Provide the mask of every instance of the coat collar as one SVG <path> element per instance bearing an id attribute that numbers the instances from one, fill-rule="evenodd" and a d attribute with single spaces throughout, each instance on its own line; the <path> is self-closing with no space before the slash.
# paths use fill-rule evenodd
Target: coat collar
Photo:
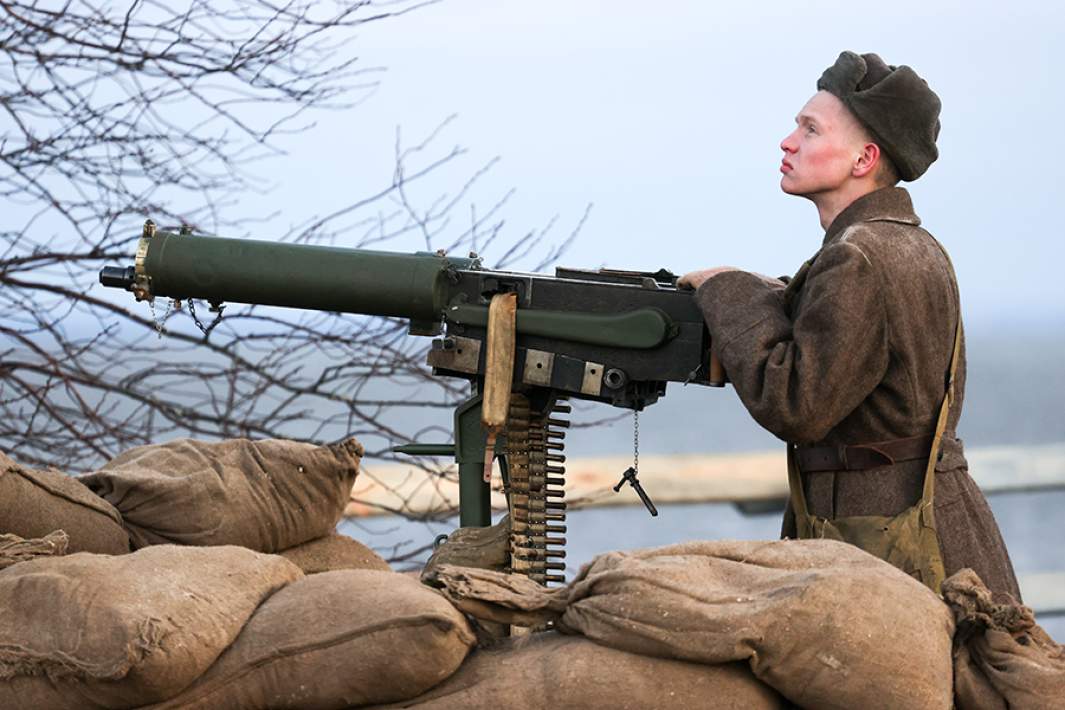
<path id="1" fill-rule="evenodd" d="M 834 240 L 849 227 L 860 222 L 879 221 L 887 221 L 917 226 L 921 221 L 914 211 L 911 199 L 907 190 L 900 187 L 885 187 L 862 196 L 845 208 L 833 221 L 826 232 L 823 246 Z"/>

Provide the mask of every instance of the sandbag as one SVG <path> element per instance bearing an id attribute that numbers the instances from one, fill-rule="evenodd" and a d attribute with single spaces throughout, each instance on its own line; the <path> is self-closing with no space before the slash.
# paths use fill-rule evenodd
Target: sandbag
<path id="1" fill-rule="evenodd" d="M 155 544 L 212 545 L 238 545 L 262 552 L 277 552 L 332 533 L 348 500 L 364 448 L 353 438 L 336 445 L 320 446 L 291 441 L 234 439 L 213 443 L 181 438 L 164 444 L 137 447 L 122 454 L 97 471 L 81 478 L 86 485 L 120 510 L 135 549 Z"/>
<path id="2" fill-rule="evenodd" d="M 0 571 L 0 608 L 4 613 L 0 631 L 0 707 L 42 710 L 94 707 L 129 708 L 163 700 L 177 694 L 207 670 L 237 635 L 260 603 L 274 591 L 302 576 L 297 567 L 283 558 L 234 547 L 190 548 L 167 545 L 154 547 L 118 557 L 81 553 L 22 562 Z"/>
<path id="3" fill-rule="evenodd" d="M 103 554 L 124 554 L 130 551 L 129 536 L 123 528 L 119 512 L 105 500 L 97 496 L 77 479 L 54 470 L 37 470 L 22 466 L 0 452 L 0 533 L 11 534 L 27 539 L 42 538 L 61 528 L 68 534 L 68 552 L 93 552 Z"/>
<path id="4" fill-rule="evenodd" d="M 460 527 L 448 535 L 446 540 L 434 550 L 422 571 L 422 580 L 430 579 L 437 567 L 444 564 L 502 571 L 511 564 L 510 519 L 507 513 L 494 525 L 486 527 Z"/>
<path id="5" fill-rule="evenodd" d="M 849 544 L 829 540 L 737 541 L 694 542 L 654 549 L 598 555 L 566 588 L 546 589 L 523 577 L 482 570 L 442 566 L 435 576 L 447 596 L 466 612 L 492 621 L 534 626 L 553 621 L 561 632 L 584 635 L 605 645 L 639 654 L 711 664 L 746 660 L 757 677 L 800 706 L 815 708 L 950 708 L 952 700 L 951 665 L 952 615 L 938 597 L 913 578 Z"/>
<path id="6" fill-rule="evenodd" d="M 1057 645 L 1036 622 L 1031 609 L 1023 605 L 994 603 L 992 594 L 972 569 L 963 569 L 946 580 L 942 587 L 943 596 L 953 613 L 956 623 L 954 667 L 956 706 L 959 710 L 1007 710 L 1014 707 L 1035 710 L 1059 710 L 1065 706 L 1065 646 Z"/>
<path id="7" fill-rule="evenodd" d="M 25 539 L 15 535 L 5 534 L 0 534 L 0 571 L 20 562 L 28 561 L 43 556 L 61 556 L 66 554 L 69 543 L 69 539 L 65 531 L 59 530 L 51 533 L 42 538 Z"/>
<path id="8" fill-rule="evenodd" d="M 451 675 L 462 663 L 475 639 L 464 617 L 438 593 L 401 573 L 365 570 L 342 570 L 311 575 L 281 590 L 261 606 L 233 644 L 192 688 L 155 709 L 276 708 L 325 709 L 395 701 L 418 695 Z"/>
<path id="9" fill-rule="evenodd" d="M 768 710 L 787 707 L 779 694 L 755 678 L 746 664 L 733 663 L 714 666 L 637 655 L 603 646 L 579 636 L 566 636 L 550 632 L 508 639 L 492 647 L 475 651 L 453 677 L 419 697 L 386 707 L 395 708 L 486 710 L 506 709 L 525 710 L 557 710 L 561 708 L 609 708 L 619 710 L 654 710 L 660 708 L 698 708 L 706 710 Z"/>
<path id="10" fill-rule="evenodd" d="M 364 544 L 345 535 L 334 533 L 282 551 L 281 555 L 298 566 L 305 575 L 343 569 L 366 569 L 384 571 L 391 571 L 390 567 L 384 559 Z"/>

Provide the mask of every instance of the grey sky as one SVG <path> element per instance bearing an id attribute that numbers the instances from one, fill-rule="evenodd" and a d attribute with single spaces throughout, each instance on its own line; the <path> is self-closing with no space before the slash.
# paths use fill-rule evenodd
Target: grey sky
<path id="1" fill-rule="evenodd" d="M 1065 193 L 1060 162 L 1063 63 L 1059 48 L 1065 14 L 1058 3 L 904 2 L 876 5 L 849 2 L 763 3 L 448 0 L 386 25 L 369 25 L 360 41 L 365 62 L 389 67 L 378 92 L 358 108 L 322 117 L 315 131 L 285 142 L 291 153 L 279 161 L 284 176 L 263 205 L 298 205 L 300 214 L 328 211 L 387 182 L 391 172 L 395 126 L 414 139 L 454 112 L 461 114 L 440 140 L 470 147 L 474 161 L 503 156 L 486 184 L 493 189 L 519 188 L 504 214 L 516 232 L 543 224 L 557 212 L 560 238 L 572 228 L 589 202 L 595 205 L 578 241 L 562 260 L 567 265 L 685 270 L 724 263 L 774 274 L 791 273 L 820 243 L 821 231 L 813 205 L 778 191 L 779 144 L 821 73 L 843 49 L 878 52 L 890 63 L 912 65 L 943 98 L 941 158 L 911 189 L 919 215 L 955 258 L 969 328 L 1060 327 L 1065 323 L 1065 288 L 1058 277 L 1065 252 L 1056 209 Z M 416 241 L 388 248 L 420 248 Z"/>

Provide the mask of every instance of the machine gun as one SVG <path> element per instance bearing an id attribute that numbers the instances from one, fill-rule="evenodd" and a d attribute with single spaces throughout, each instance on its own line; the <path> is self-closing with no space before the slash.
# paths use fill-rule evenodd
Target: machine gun
<path id="1" fill-rule="evenodd" d="M 676 276 L 663 269 L 655 273 L 557 268 L 555 276 L 484 269 L 475 253 L 464 259 L 437 253 L 408 254 L 193 235 L 190 230 L 164 231 L 146 221 L 132 267 L 104 267 L 99 275 L 102 285 L 130 290 L 139 301 L 161 297 L 207 300 L 217 311 L 225 301 L 410 319 L 410 334 L 435 337 L 427 358 L 434 375 L 464 378 L 471 382 L 471 397 L 457 406 L 454 415 L 454 444 L 408 444 L 393 451 L 417 455 L 453 456 L 459 468 L 460 526 L 490 525 L 489 478 L 494 454 L 498 456 L 511 519 L 512 569 L 543 583 L 561 581 L 565 553 L 564 444 L 568 398 L 590 400 L 639 411 L 662 397 L 669 381 L 722 387 L 726 377 L 711 352 L 708 332 L 691 292 L 678 289 Z M 633 472 L 624 475 L 653 511 Z"/>

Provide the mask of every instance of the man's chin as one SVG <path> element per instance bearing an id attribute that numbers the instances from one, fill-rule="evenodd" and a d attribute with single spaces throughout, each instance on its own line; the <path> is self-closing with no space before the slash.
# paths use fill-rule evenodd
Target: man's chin
<path id="1" fill-rule="evenodd" d="M 821 191 L 815 187 L 798 183 L 795 179 L 789 179 L 789 175 L 783 175 L 780 182 L 780 187 L 783 192 L 788 195 L 804 197 L 810 199 Z"/>

